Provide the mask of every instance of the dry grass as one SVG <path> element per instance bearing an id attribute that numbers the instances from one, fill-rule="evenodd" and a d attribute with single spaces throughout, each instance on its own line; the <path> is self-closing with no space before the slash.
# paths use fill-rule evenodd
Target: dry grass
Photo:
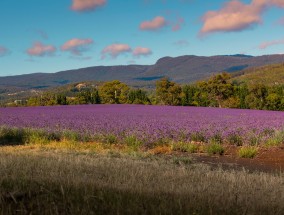
<path id="1" fill-rule="evenodd" d="M 123 155 L 110 149 L 105 155 L 98 153 L 98 146 L 86 149 L 66 148 L 66 142 L 61 147 L 32 145 L 28 146 L 0 147 L 0 214 L 11 214 L 284 214 L 284 174 L 250 173 L 243 171 L 212 169 L 208 166 L 189 162 L 190 158 L 166 158 L 142 154 L 136 157 Z"/>

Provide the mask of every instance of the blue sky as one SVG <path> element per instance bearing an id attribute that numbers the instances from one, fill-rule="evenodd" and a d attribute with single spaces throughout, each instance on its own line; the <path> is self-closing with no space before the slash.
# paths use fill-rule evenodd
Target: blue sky
<path id="1" fill-rule="evenodd" d="M 242 53 L 252 55 L 279 54 L 284 53 L 284 0 L 131 0 L 127 1 L 115 0 L 29 0 L 22 1 L 14 0 L 0 0 L 0 18 L 1 22 L 0 35 L 0 76 L 14 75 L 41 72 L 56 72 L 64 70 L 103 65 L 153 64 L 160 58 L 165 56 L 198 55 L 206 56 Z"/>

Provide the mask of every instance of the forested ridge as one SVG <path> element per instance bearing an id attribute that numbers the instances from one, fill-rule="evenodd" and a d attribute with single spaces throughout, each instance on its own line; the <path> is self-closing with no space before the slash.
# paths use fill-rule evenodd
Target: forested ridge
<path id="1" fill-rule="evenodd" d="M 172 81 L 168 78 L 163 78 L 157 81 L 155 90 L 149 90 L 133 88 L 122 82 L 117 80 L 107 82 L 87 83 L 78 83 L 70 85 L 67 87 L 44 92 L 39 95 L 31 97 L 26 100 L 22 100 L 3 105 L 8 106 L 40 106 L 63 105 L 94 104 L 134 104 L 157 105 L 171 105 L 215 107 L 253 109 L 276 110 L 284 110 L 284 84 L 278 84 L 270 85 L 259 82 L 252 83 L 246 82 L 241 79 L 232 78 L 230 74 L 226 73 L 222 73 L 212 76 L 207 80 L 188 85 L 181 85 Z"/>

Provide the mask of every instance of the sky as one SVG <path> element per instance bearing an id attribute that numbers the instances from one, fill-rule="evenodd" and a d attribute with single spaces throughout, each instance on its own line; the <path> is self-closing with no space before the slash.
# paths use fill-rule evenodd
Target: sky
<path id="1" fill-rule="evenodd" d="M 99 66 L 139 64 L 146 65 L 153 64 L 160 58 L 167 56 L 195 55 L 202 56 L 241 54 L 253 55 L 284 54 L 284 0 L 27 0 L 23 1 L 17 0 L 0 0 L 0 76 L 5 76 L 35 73 L 49 73 L 73 69 L 95 66 Z"/>

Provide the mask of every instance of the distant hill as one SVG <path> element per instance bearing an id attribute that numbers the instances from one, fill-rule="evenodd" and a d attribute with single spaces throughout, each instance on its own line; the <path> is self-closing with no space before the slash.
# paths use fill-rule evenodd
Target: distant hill
<path id="1" fill-rule="evenodd" d="M 170 57 L 165 57 L 160 59 L 153 65 L 139 65 L 117 66 L 99 66 L 73 70 L 63 71 L 55 73 L 40 73 L 14 76 L 0 77 L 0 94 L 30 90 L 37 90 L 60 86 L 71 83 L 95 80 L 100 81 L 120 80 L 132 86 L 150 88 L 154 86 L 155 81 L 165 76 L 178 83 L 191 83 L 208 77 L 215 73 L 224 71 L 232 73 L 249 68 L 251 68 L 284 62 L 284 55 L 270 55 L 254 57 L 247 55 L 224 55 L 208 57 L 189 55 L 190 56 Z"/>
<path id="2" fill-rule="evenodd" d="M 236 73 L 234 78 L 231 80 L 234 80 L 240 82 L 244 82 L 248 84 L 256 83 L 260 84 L 271 85 L 275 85 L 284 84 L 284 63 L 280 64 L 277 64 L 264 66 L 256 68 L 247 69 L 240 72 Z"/>

